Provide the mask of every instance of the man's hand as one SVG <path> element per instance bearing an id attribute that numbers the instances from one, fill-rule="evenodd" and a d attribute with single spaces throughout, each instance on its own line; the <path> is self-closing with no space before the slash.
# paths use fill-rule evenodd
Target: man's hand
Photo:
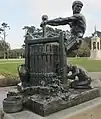
<path id="1" fill-rule="evenodd" d="M 71 75 L 66 77 L 69 79 L 70 79 L 74 80 L 75 78 L 75 76 Z"/>
<path id="2" fill-rule="evenodd" d="M 43 21 L 45 22 L 41 22 L 40 27 L 42 27 L 46 25 L 47 23 L 47 21 Z"/>
<path id="3" fill-rule="evenodd" d="M 40 27 L 42 27 L 46 25 L 48 20 L 48 16 L 47 15 L 43 15 L 42 18 L 42 24 L 41 22 Z"/>

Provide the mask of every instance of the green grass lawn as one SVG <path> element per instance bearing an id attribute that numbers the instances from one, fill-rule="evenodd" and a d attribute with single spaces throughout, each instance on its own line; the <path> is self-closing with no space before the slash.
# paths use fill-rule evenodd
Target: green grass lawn
<path id="1" fill-rule="evenodd" d="M 101 60 L 90 60 L 87 58 L 68 58 L 68 60 L 70 63 L 80 65 L 84 67 L 87 71 L 92 72 L 100 72 L 101 70 Z M 25 63 L 24 62 L 24 60 L 0 60 L 0 73 L 2 74 L 6 74 L 17 75 L 17 69 L 18 65 Z"/>
<path id="2" fill-rule="evenodd" d="M 88 58 L 69 58 L 69 61 L 70 63 L 79 65 L 85 68 L 87 71 L 92 72 L 101 72 L 101 60 L 91 60 Z"/>
<path id="3" fill-rule="evenodd" d="M 17 75 L 17 68 L 19 65 L 24 63 L 24 60 L 3 60 L 5 61 L 1 60 L 0 61 L 0 73 L 3 74 Z"/>

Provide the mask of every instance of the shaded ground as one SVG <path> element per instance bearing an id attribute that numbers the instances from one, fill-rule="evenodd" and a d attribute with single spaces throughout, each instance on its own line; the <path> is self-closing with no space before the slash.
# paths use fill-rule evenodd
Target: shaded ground
<path id="1" fill-rule="evenodd" d="M 94 79 L 100 79 L 101 81 L 101 72 L 90 72 L 88 73 L 91 78 Z"/>
<path id="2" fill-rule="evenodd" d="M 7 93 L 7 92 L 13 88 L 15 88 L 15 86 L 11 87 L 1 87 L 0 90 L 0 109 L 2 106 L 2 102 L 5 97 L 6 99 Z"/>

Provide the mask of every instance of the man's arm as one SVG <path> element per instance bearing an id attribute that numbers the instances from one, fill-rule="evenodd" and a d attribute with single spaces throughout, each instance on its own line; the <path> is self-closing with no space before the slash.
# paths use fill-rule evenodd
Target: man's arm
<path id="1" fill-rule="evenodd" d="M 73 22 L 71 21 L 75 20 L 75 17 L 71 16 L 73 17 L 60 18 L 58 18 L 51 20 L 47 21 L 47 24 L 50 25 L 54 26 L 63 25 L 69 24 L 69 22 Z"/>
<path id="2" fill-rule="evenodd" d="M 77 74 L 77 72 L 74 73 L 69 76 L 66 77 L 69 79 L 75 79 L 75 77 Z"/>
<path id="3" fill-rule="evenodd" d="M 68 24 L 68 18 L 58 18 L 51 20 L 47 21 L 47 24 L 53 26 L 64 25 Z"/>
<path id="4" fill-rule="evenodd" d="M 68 76 L 66 77 L 70 79 L 75 79 L 75 75 L 76 77 L 79 73 L 79 69 L 77 68 L 76 67 L 75 72 L 72 72 L 72 75 Z"/>
<path id="5" fill-rule="evenodd" d="M 71 24 L 69 23 L 76 19 L 73 15 L 72 17 L 61 18 L 57 18 L 52 20 L 45 21 L 43 24 L 44 24 L 47 25 L 45 24 L 49 25 L 54 26 L 62 25 Z M 41 25 L 42 25 L 42 24 L 41 24 Z"/>

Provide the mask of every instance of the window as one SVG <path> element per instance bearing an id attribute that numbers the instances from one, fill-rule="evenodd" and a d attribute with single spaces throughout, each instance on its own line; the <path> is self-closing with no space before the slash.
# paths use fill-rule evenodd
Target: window
<path id="1" fill-rule="evenodd" d="M 97 42 L 97 48 L 99 51 L 99 42 Z"/>
<path id="2" fill-rule="evenodd" d="M 93 50 L 96 49 L 96 42 L 93 42 Z"/>

